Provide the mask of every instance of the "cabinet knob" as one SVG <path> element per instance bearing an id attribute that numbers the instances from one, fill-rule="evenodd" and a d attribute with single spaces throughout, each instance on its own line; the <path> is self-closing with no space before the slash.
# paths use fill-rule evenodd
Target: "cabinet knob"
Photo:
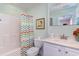
<path id="1" fill-rule="evenodd" d="M 60 48 L 58 51 L 61 52 Z"/>
<path id="2" fill-rule="evenodd" d="M 69 52 L 65 51 L 66 54 L 69 54 L 67 53 Z"/>

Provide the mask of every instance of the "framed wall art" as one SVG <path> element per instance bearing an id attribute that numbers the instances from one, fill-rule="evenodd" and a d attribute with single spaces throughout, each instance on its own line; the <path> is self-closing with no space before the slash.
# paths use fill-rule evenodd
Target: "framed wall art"
<path id="1" fill-rule="evenodd" d="M 40 19 L 36 19 L 36 29 L 45 29 L 45 18 L 38 18 Z"/>

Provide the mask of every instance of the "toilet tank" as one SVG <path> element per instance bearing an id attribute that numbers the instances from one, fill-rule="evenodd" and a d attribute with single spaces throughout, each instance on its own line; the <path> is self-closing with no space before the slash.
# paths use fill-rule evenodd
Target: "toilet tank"
<path id="1" fill-rule="evenodd" d="M 34 40 L 34 43 L 35 47 L 41 48 L 43 44 L 44 43 L 40 40 L 36 40 L 38 39 Z"/>

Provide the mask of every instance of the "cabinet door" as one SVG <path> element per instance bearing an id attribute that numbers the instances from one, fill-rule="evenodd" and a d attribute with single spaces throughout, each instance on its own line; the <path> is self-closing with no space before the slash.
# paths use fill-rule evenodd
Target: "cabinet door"
<path id="1" fill-rule="evenodd" d="M 79 56 L 79 50 L 74 49 L 66 47 L 65 48 L 64 52 L 65 54 L 63 55 L 68 56 Z"/>
<path id="2" fill-rule="evenodd" d="M 43 51 L 44 51 L 43 55 L 46 56 L 79 56 L 79 50 L 70 48 L 69 47 L 65 47 L 53 44 L 48 43 L 44 43 Z"/>
<path id="3" fill-rule="evenodd" d="M 63 56 L 65 54 L 63 52 L 64 48 L 60 46 L 55 45 L 48 43 L 44 43 L 44 48 L 43 46 L 44 51 L 43 49 L 44 53 L 43 55 L 46 56 Z"/>

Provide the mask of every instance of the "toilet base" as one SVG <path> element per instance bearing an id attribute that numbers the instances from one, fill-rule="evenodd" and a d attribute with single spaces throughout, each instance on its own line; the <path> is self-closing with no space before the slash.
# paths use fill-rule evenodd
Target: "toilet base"
<path id="1" fill-rule="evenodd" d="M 37 47 L 32 47 L 25 52 L 27 52 L 27 56 L 37 56 L 39 52 L 39 48 Z"/>

